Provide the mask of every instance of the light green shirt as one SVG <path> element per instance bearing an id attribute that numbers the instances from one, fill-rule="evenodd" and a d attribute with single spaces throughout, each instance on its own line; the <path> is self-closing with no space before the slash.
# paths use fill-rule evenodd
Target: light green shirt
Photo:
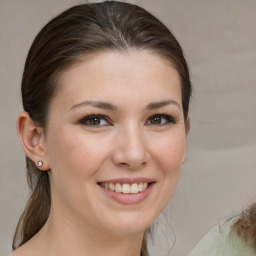
<path id="1" fill-rule="evenodd" d="M 220 225 L 214 228 L 207 233 L 191 252 L 188 256 L 256 256 L 256 253 L 250 245 L 243 241 L 241 239 L 234 231 L 232 233 L 231 228 L 232 218 L 230 218 L 221 223 Z"/>

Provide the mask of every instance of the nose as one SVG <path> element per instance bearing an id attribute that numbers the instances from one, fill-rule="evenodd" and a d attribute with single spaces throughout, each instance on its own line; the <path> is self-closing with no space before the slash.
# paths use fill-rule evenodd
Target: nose
<path id="1" fill-rule="evenodd" d="M 133 126 L 125 129 L 119 132 L 116 138 L 116 143 L 115 150 L 112 157 L 113 161 L 115 165 L 122 166 L 126 167 L 130 169 L 137 169 L 141 167 L 147 163 L 150 159 L 150 154 L 147 147 L 144 134 L 143 136 L 143 130 L 138 127 Z"/>

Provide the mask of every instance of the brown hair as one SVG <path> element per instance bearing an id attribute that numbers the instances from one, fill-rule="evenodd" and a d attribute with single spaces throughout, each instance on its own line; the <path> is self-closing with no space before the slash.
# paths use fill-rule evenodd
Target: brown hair
<path id="1" fill-rule="evenodd" d="M 256 252 L 256 203 L 254 203 L 242 212 L 235 222 L 233 226 L 233 228 L 238 235 L 246 242 L 251 245 L 254 249 Z"/>
<path id="2" fill-rule="evenodd" d="M 169 30 L 155 17 L 143 9 L 135 5 L 113 1 L 108 1 L 100 3 L 85 4 L 72 7 L 53 19 L 47 24 L 42 29 L 36 37 L 30 49 L 26 60 L 21 87 L 24 111 L 28 112 L 33 122 L 47 131 L 47 116 L 49 105 L 57 91 L 58 83 L 58 78 L 62 72 L 73 64 L 84 59 L 86 55 L 108 50 L 121 51 L 128 51 L 129 49 L 146 50 L 153 52 L 170 61 L 177 70 L 180 76 L 181 84 L 183 109 L 185 121 L 187 120 L 191 90 L 191 85 L 188 67 L 181 48 L 178 42 Z M 50 192 L 49 177 L 47 172 L 40 172 L 32 161 L 27 156 L 27 178 L 31 190 L 31 194 L 25 209 L 19 221 L 13 240 L 13 250 L 26 242 L 40 230 L 47 220 L 50 210 Z M 144 239 L 143 246 L 146 253 L 146 243 Z"/>

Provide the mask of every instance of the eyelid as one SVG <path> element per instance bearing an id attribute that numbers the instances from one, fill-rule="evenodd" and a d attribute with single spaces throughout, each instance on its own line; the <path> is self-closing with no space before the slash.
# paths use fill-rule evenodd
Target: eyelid
<path id="1" fill-rule="evenodd" d="M 95 127 L 113 126 L 113 123 L 109 117 L 103 114 L 87 114 L 78 120 L 77 123 L 86 126 L 93 127 L 97 128 Z M 145 125 L 154 126 L 162 126 L 166 125 L 173 124 L 177 123 L 177 119 L 173 117 L 173 115 L 165 113 L 157 113 L 152 115 L 146 120 Z M 93 119 L 94 118 L 96 118 L 104 120 L 109 124 L 103 124 L 96 125 L 98 124 L 90 124 L 85 123 Z M 156 124 L 150 123 L 150 120 L 157 117 L 166 119 L 165 123 L 161 124 Z"/>
<path id="2" fill-rule="evenodd" d="M 158 114 L 154 114 L 149 117 L 146 122 L 146 125 L 161 126 L 162 126 L 170 124 L 176 124 L 177 122 L 176 117 L 175 119 L 172 115 L 164 113 L 156 113 Z M 154 117 L 159 117 L 164 118 L 168 121 L 164 124 L 147 124 L 152 118 L 156 118 Z"/>
<path id="3" fill-rule="evenodd" d="M 91 120 L 89 119 L 97 118 L 102 119 L 108 122 L 110 126 L 111 125 L 112 125 L 110 118 L 109 119 L 106 115 L 98 114 L 90 114 L 86 115 L 82 118 L 78 120 L 78 123 L 86 126 L 94 127 L 109 126 L 107 125 L 95 125 L 85 124 L 85 122 Z"/>

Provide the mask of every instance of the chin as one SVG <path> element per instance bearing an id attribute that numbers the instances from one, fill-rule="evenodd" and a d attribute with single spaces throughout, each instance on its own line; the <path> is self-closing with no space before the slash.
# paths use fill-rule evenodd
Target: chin
<path id="1" fill-rule="evenodd" d="M 134 212 L 130 211 L 132 212 L 125 212 L 115 215 L 112 216 L 111 220 L 109 220 L 104 224 L 105 228 L 109 229 L 111 233 L 118 235 L 131 235 L 140 233 L 144 233 L 146 229 L 147 228 L 151 225 L 157 216 L 156 214 L 150 214 L 149 211 L 143 212 Z"/>

